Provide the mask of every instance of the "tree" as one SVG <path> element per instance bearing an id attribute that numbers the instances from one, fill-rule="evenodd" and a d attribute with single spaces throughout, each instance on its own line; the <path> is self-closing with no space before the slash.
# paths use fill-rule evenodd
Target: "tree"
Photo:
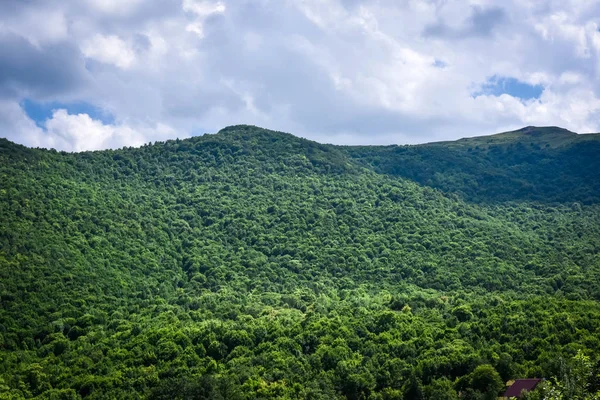
<path id="1" fill-rule="evenodd" d="M 414 373 L 412 373 L 404 388 L 404 397 L 403 395 L 404 400 L 424 400 L 425 398 L 421 381 Z"/>
<path id="2" fill-rule="evenodd" d="M 504 388 L 504 384 L 498 372 L 494 368 L 494 367 L 488 364 L 486 364 L 477 366 L 470 376 L 470 387 L 476 391 L 481 393 L 486 400 L 492 400 L 496 399 L 500 391 Z"/>
<path id="3" fill-rule="evenodd" d="M 428 400 L 458 400 L 458 395 L 456 391 L 452 382 L 448 379 L 444 377 L 445 378 L 436 379 L 424 388 L 425 398 Z"/>

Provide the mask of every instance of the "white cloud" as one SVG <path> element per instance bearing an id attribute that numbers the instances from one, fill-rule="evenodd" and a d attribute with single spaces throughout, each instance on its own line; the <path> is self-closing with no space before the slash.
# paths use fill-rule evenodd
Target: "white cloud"
<path id="1" fill-rule="evenodd" d="M 135 54 L 130 45 L 116 35 L 111 35 L 105 36 L 100 34 L 96 34 L 90 39 L 84 42 L 82 47 L 82 51 L 85 56 L 89 58 L 95 59 L 101 62 L 114 65 L 120 68 L 125 69 L 130 68 L 134 63 L 136 59 Z"/>
<path id="2" fill-rule="evenodd" d="M 95 120 L 85 113 L 75 114 L 70 114 L 64 109 L 53 110 L 52 116 L 43 123 L 43 128 L 36 125 L 24 112 L 18 104 L 5 101 L 0 103 L 0 128 L 10 133 L 6 136 L 11 140 L 33 147 L 53 148 L 58 150 L 73 151 L 80 151 L 97 150 L 109 148 L 120 148 L 126 146 L 139 146 L 150 141 L 164 140 L 178 136 L 172 128 L 164 124 L 144 125 L 131 126 L 127 123 L 111 124 L 105 124 L 99 120 Z"/>
<path id="3" fill-rule="evenodd" d="M 205 17 L 211 14 L 216 13 L 221 13 L 225 12 L 226 8 L 225 4 L 221 2 L 202 1 L 194 0 L 183 0 L 182 6 L 184 11 L 193 13 L 199 16 Z"/>
<path id="4" fill-rule="evenodd" d="M 144 138 L 142 134 L 127 126 L 104 125 L 101 121 L 92 119 L 88 114 L 69 115 L 65 109 L 60 109 L 53 112 L 52 118 L 45 123 L 47 131 L 45 134 L 46 140 L 53 147 L 61 149 L 66 149 L 74 151 L 96 150 L 108 147 L 120 147 L 127 144 L 136 145 L 140 145 L 144 143 Z"/>
<path id="5" fill-rule="evenodd" d="M 2 135 L 10 140 L 33 147 L 44 147 L 45 143 L 40 140 L 43 132 L 25 113 L 19 105 L 15 102 L 4 100 L 0 100 L 0 130 L 3 134 Z"/>
<path id="6" fill-rule="evenodd" d="M 125 15 L 129 14 L 135 10 L 139 6 L 145 1 L 143 0 L 84 0 L 93 10 L 98 11 L 102 13 L 116 15 Z"/>
<path id="7" fill-rule="evenodd" d="M 52 117 L 45 122 L 46 131 L 41 134 L 45 142 L 52 147 L 63 150 L 78 151 L 97 150 L 107 148 L 119 148 L 125 146 L 139 146 L 149 141 L 156 140 L 162 140 L 177 136 L 176 132 L 168 126 L 163 124 L 157 124 L 153 126 L 131 126 L 126 123 L 118 124 L 104 124 L 100 121 L 92 119 L 88 114 L 69 114 L 64 108 L 53 111 Z"/>
<path id="8" fill-rule="evenodd" d="M 186 12 L 195 14 L 195 20 L 186 26 L 187 31 L 197 34 L 200 38 L 204 38 L 204 23 L 205 19 L 213 14 L 224 14 L 227 8 L 223 2 L 202 1 L 196 0 L 183 0 L 182 9 Z"/>
<path id="9" fill-rule="evenodd" d="M 6 24 L 0 23 L 0 27 L 4 26 L 7 30 L 19 32 L 22 36 L 27 38 L 30 42 L 38 46 L 48 43 L 54 43 L 68 39 L 68 24 L 64 14 L 61 10 L 51 9 L 38 8 L 29 10 L 22 15 L 21 19 L 13 19 L 6 21 Z M 21 29 L 24 25 L 28 29 Z"/>
<path id="10" fill-rule="evenodd" d="M 570 71 L 566 71 L 559 75 L 560 76 L 558 80 L 559 83 L 564 84 L 577 84 L 581 82 L 582 81 L 582 77 L 578 73 Z"/>

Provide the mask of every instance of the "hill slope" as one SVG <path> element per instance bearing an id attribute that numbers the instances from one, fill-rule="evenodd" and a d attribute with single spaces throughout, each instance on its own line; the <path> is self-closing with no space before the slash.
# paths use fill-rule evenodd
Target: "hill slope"
<path id="1" fill-rule="evenodd" d="M 463 139 L 453 142 L 443 142 L 412 146 L 368 146 L 348 147 L 347 151 L 350 156 L 382 173 L 402 177 L 449 192 L 457 193 L 467 200 L 482 203 L 494 203 L 512 201 L 533 201 L 546 203 L 569 202 L 580 202 L 593 205 L 600 201 L 600 134 L 579 135 L 560 128 L 551 127 L 545 128 L 527 127 L 517 131 L 488 136 Z"/>
<path id="2" fill-rule="evenodd" d="M 438 391 L 483 394 L 472 374 L 478 365 L 491 364 L 503 380 L 521 376 L 549 376 L 560 373 L 560 357 L 571 358 L 578 349 L 597 356 L 600 343 L 593 333 L 600 329 L 600 206 L 575 204 L 578 195 L 553 205 L 517 201 L 473 204 L 466 190 L 456 189 L 465 199 L 371 168 L 371 157 L 409 164 L 404 153 L 388 148 L 349 148 L 323 145 L 286 134 L 238 125 L 216 134 L 128 149 L 72 154 L 27 148 L 0 140 L 0 398 L 368 398 L 399 398 L 422 384 L 429 398 L 441 398 Z M 461 148 L 472 139 L 454 143 L 410 147 L 407 154 L 420 149 Z M 587 193 L 593 193 L 598 178 L 581 174 Z M 480 161 L 466 157 L 453 167 L 457 171 Z M 559 152 L 552 159 L 569 160 L 569 152 Z M 569 143 L 549 146 L 577 152 Z"/>

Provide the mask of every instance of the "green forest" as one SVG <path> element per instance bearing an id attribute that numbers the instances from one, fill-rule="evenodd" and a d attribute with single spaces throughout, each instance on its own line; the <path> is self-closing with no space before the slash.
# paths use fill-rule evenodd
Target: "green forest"
<path id="1" fill-rule="evenodd" d="M 338 146 L 321 144 L 287 134 L 244 125 L 225 128 L 218 133 L 116 150 L 75 153 L 27 148 L 0 138 L 0 399 L 251 399 L 488 400 L 503 394 L 506 381 L 517 378 L 545 378 L 538 388 L 523 397 L 532 400 L 600 400 L 600 135 L 579 135 L 557 128 L 528 128 L 491 136 L 412 146 Z"/>

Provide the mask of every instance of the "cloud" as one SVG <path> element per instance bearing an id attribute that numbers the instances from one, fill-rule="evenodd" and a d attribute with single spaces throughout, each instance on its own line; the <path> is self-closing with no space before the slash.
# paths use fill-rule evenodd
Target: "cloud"
<path id="1" fill-rule="evenodd" d="M 25 113 L 18 103 L 0 98 L 0 130 L 3 134 L 1 135 L 17 143 L 22 143 L 34 147 L 40 147 L 44 144 L 40 141 L 42 130 Z"/>
<path id="2" fill-rule="evenodd" d="M 194 0 L 183 0 L 183 4 L 182 7 L 185 12 L 195 14 L 195 20 L 186 26 L 186 30 L 194 33 L 202 39 L 204 36 L 204 21 L 213 14 L 222 14 L 226 12 L 226 7 L 224 3 L 220 1 L 218 2 Z"/>
<path id="3" fill-rule="evenodd" d="M 502 7 L 493 6 L 488 8 L 484 8 L 480 6 L 472 6 L 470 15 L 461 25 L 456 27 L 446 24 L 446 22 L 440 20 L 426 27 L 423 33 L 427 37 L 438 37 L 447 39 L 452 38 L 462 39 L 473 37 L 486 37 L 492 34 L 494 30 L 507 23 L 507 16 L 505 11 Z"/>
<path id="4" fill-rule="evenodd" d="M 9 129 L 7 137 L 18 142 L 26 142 L 29 146 L 51 148 L 69 151 L 81 151 L 98 150 L 108 148 L 120 148 L 126 146 L 139 146 L 150 141 L 163 140 L 177 136 L 176 132 L 168 126 L 163 124 L 157 124 L 153 126 L 135 126 L 124 123 L 114 124 L 104 123 L 100 120 L 94 119 L 85 113 L 71 114 L 64 109 L 57 109 L 52 112 L 52 116 L 46 120 L 42 127 L 38 126 L 14 103 L 5 102 L 0 104 L 1 108 L 0 121 L 8 121 L 4 126 L 0 124 L 0 128 Z"/>
<path id="5" fill-rule="evenodd" d="M 11 0 L 5 0 L 0 5 L 0 14 L 5 17 L 0 24 L 0 31 L 9 32 L 13 33 L 17 32 L 33 44 L 37 46 L 47 43 L 53 43 L 68 40 L 68 22 L 61 10 L 53 8 L 47 8 L 43 5 L 28 8 L 23 6 L 27 2 L 19 2 Z M 27 30 L 22 28 L 27 26 Z"/>
<path id="6" fill-rule="evenodd" d="M 600 12 L 598 3 L 569 0 L 446 1 L 438 0 L 377 1 L 355 0 L 202 0 L 108 1 L 0 1 L 0 97 L 7 107 L 0 115 L 0 134 L 27 144 L 50 143 L 48 137 L 64 149 L 79 149 L 85 141 L 80 135 L 89 135 L 95 146 L 112 147 L 150 141 L 152 137 L 184 136 L 217 131 L 228 124 L 249 123 L 289 132 L 323 142 L 351 144 L 424 142 L 497 132 L 532 124 L 562 126 L 575 131 L 600 131 L 597 105 L 600 98 L 600 35 L 597 16 Z M 65 114 L 40 114 L 32 120 L 19 106 L 25 99 L 66 109 Z M 68 105 L 83 104 L 113 118 L 108 122 Z M 78 117 L 87 114 L 89 121 Z"/>
<path id="7" fill-rule="evenodd" d="M 114 15 L 118 15 L 122 16 L 130 13 L 136 9 L 144 0 L 84 0 L 85 3 L 89 5 L 91 9 L 105 14 Z"/>
<path id="8" fill-rule="evenodd" d="M 491 7 L 485 9 L 481 7 L 473 6 L 473 12 L 467 21 L 468 33 L 484 36 L 489 36 L 493 30 L 493 29 L 506 22 L 507 17 L 503 8 L 499 7 Z"/>
<path id="9" fill-rule="evenodd" d="M 44 140 L 52 147 L 72 150 L 73 151 L 96 150 L 108 147 L 121 147 L 125 145 L 140 145 L 144 143 L 145 139 L 144 135 L 140 132 L 126 125 L 105 125 L 100 121 L 92 119 L 86 114 L 70 115 L 65 109 L 54 110 L 54 112 L 51 119 L 47 120 Z"/>
<path id="10" fill-rule="evenodd" d="M 116 35 L 102 36 L 104 35 L 96 34 L 82 45 L 82 52 L 86 57 L 97 60 L 104 63 L 111 64 L 123 69 L 126 69 L 132 66 L 136 60 L 135 53 L 131 45 L 130 45 Z"/>
<path id="11" fill-rule="evenodd" d="M 83 58 L 77 48 L 69 43 L 50 44 L 43 46 L 35 46 L 23 37 L 13 33 L 0 32 L 0 96 L 33 95 L 43 97 L 60 95 L 72 91 L 85 84 L 87 73 Z"/>

